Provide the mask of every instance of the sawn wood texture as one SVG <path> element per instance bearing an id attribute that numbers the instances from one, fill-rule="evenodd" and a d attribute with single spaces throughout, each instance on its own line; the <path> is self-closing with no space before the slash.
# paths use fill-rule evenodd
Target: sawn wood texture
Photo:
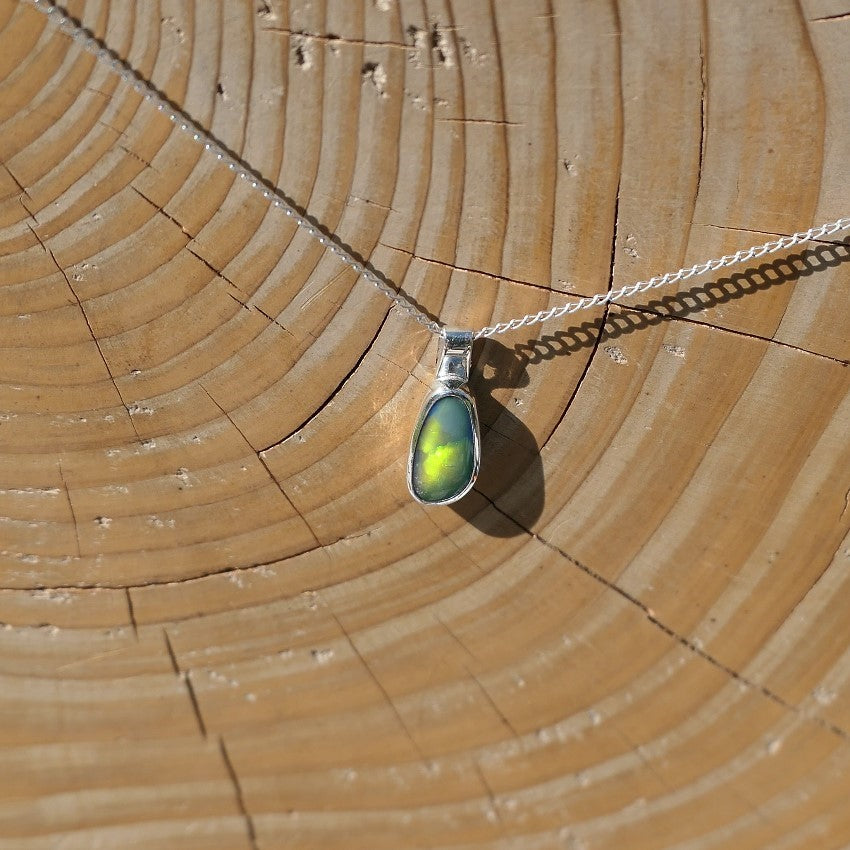
<path id="1" fill-rule="evenodd" d="M 25 2 L 0 0 L 0 850 L 277 850 L 838 850 L 850 844 L 850 248 L 829 241 L 476 345 L 474 385 L 483 426 L 483 471 L 474 492 L 456 507 L 421 508 L 404 484 L 410 433 L 433 374 L 437 342 L 201 149 Z M 828 0 L 68 0 L 68 9 L 171 99 L 423 307 L 449 325 L 474 328 L 612 288 L 850 214 L 850 2 Z"/>

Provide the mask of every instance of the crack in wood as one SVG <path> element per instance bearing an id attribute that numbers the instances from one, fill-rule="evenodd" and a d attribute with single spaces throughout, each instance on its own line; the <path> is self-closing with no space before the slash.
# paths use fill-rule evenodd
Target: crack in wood
<path id="1" fill-rule="evenodd" d="M 555 253 L 556 234 L 560 233 L 560 205 L 558 201 L 559 167 L 563 166 L 567 174 L 571 173 L 568 157 L 557 155 L 558 144 L 555 140 L 554 149 L 549 152 L 560 160 L 560 165 L 550 159 L 549 164 L 550 178 L 553 184 L 552 201 L 549 205 L 548 230 L 549 271 L 551 276 L 553 269 L 552 259 Z M 547 108 L 553 117 L 556 140 L 562 128 L 558 113 L 559 82 L 558 59 L 548 62 L 548 76 L 545 84 L 548 89 Z M 558 34 L 552 0 L 546 0 L 546 15 L 537 19 L 546 22 L 546 36 L 540 40 L 540 47 L 553 57 L 558 57 Z M 564 288 L 569 287 L 565 280 L 556 282 Z"/>
<path id="2" fill-rule="evenodd" d="M 385 205 L 367 198 L 362 197 L 352 194 L 348 194 L 348 201 L 356 201 L 367 205 L 372 206 L 387 212 L 397 212 L 397 210 L 391 206 Z"/>
<path id="3" fill-rule="evenodd" d="M 486 570 L 480 565 L 466 552 L 460 547 L 450 534 L 446 534 L 443 528 L 442 529 L 430 515 L 429 508 L 423 505 L 418 505 L 421 515 L 432 524 L 443 537 L 443 539 L 450 543 L 455 549 L 463 560 L 475 569 L 481 577 L 486 574 Z"/>
<path id="4" fill-rule="evenodd" d="M 32 200 L 27 190 L 5 162 L 0 162 L 4 170 L 9 176 L 16 186 L 20 193 L 20 198 L 21 204 L 29 216 L 37 225 L 38 223 L 30 209 L 23 202 L 23 197 L 26 197 L 30 201 Z"/>
<path id="5" fill-rule="evenodd" d="M 555 294 L 573 295 L 574 293 L 530 281 L 510 277 L 469 267 L 461 266 L 451 263 L 434 259 L 420 255 L 403 248 L 379 241 L 378 245 L 403 254 L 414 260 L 446 268 L 450 270 L 479 276 L 499 282 L 503 282 L 532 288 Z"/>
<path id="6" fill-rule="evenodd" d="M 163 633 L 168 655 L 175 675 L 184 683 L 191 706 L 202 737 L 206 739 L 208 736 L 206 725 L 203 719 L 199 702 L 194 687 L 191 676 L 191 670 L 183 670 L 179 663 L 168 633 L 167 629 L 163 626 Z"/>
<path id="7" fill-rule="evenodd" d="M 153 207 L 155 211 L 161 214 L 178 228 L 189 241 L 194 240 L 195 236 L 177 219 L 169 213 L 161 206 L 148 197 L 134 185 L 130 183 L 130 189 L 133 190 L 136 194 Z M 194 252 L 190 252 L 204 263 L 205 261 Z M 214 272 L 223 277 L 220 272 L 210 267 Z"/>
<path id="8" fill-rule="evenodd" d="M 57 459 L 59 475 L 67 501 L 72 520 L 74 532 L 77 558 L 81 558 L 81 551 L 78 522 L 71 498 L 70 492 L 62 468 L 61 459 Z"/>
<path id="9" fill-rule="evenodd" d="M 791 234 L 770 231 L 766 231 L 748 228 L 718 225 L 711 223 L 694 222 L 694 225 L 735 232 L 749 233 L 777 238 L 791 238 Z M 807 242 L 824 245 L 840 246 L 847 247 L 847 240 L 811 239 Z"/>
<path id="10" fill-rule="evenodd" d="M 100 342 L 94 330 L 84 306 L 67 273 L 58 262 L 53 252 L 40 237 L 34 227 L 27 222 L 27 226 L 41 246 L 51 259 L 56 268 L 64 279 L 70 291 L 80 310 L 81 314 L 102 361 L 107 374 L 115 390 L 121 404 L 127 412 L 128 419 L 137 441 L 141 443 L 142 439 L 137 430 L 128 404 L 125 400 L 111 369 Z"/>
<path id="11" fill-rule="evenodd" d="M 230 291 L 224 293 L 244 309 L 248 311 L 249 313 L 253 312 L 251 307 L 244 301 L 240 299 Z"/>
<path id="12" fill-rule="evenodd" d="M 330 615 L 335 622 L 355 656 L 356 656 L 368 675 L 385 699 L 386 703 L 393 713 L 399 725 L 422 762 L 426 761 L 425 755 L 416 741 L 391 696 L 370 666 L 356 645 L 350 634 L 333 611 L 329 611 Z"/>
<path id="13" fill-rule="evenodd" d="M 704 162 L 705 146 L 707 135 L 706 111 L 707 101 L 707 65 L 705 40 L 707 33 L 707 9 L 705 0 L 701 0 L 700 9 L 701 20 L 699 38 L 700 86 L 699 139 L 697 180 L 694 194 L 695 200 L 700 191 Z"/>
<path id="14" fill-rule="evenodd" d="M 150 169 L 155 172 L 160 173 L 149 161 L 119 141 L 118 147 L 131 157 Z M 130 188 L 138 192 L 137 188 L 130 183 Z"/>
<path id="15" fill-rule="evenodd" d="M 226 275 L 193 249 L 188 243 L 184 249 L 200 262 L 219 279 L 226 283 L 244 296 L 246 300 L 241 299 L 228 290 L 224 293 L 248 311 L 261 315 L 270 325 L 274 325 L 286 333 L 292 340 L 297 342 L 297 336 L 278 320 L 267 313 L 258 305 L 252 301 L 252 295 L 244 290 Z M 175 219 L 171 218 L 175 223 L 180 224 Z"/>
<path id="16" fill-rule="evenodd" d="M 328 408 L 355 374 L 367 356 L 371 351 L 391 314 L 391 305 L 387 305 L 387 310 L 373 335 L 364 348 L 353 366 L 323 401 L 321 405 L 308 416 L 304 421 L 285 436 L 257 451 L 258 456 L 262 458 L 263 454 L 281 445 L 304 429 Z"/>
<path id="17" fill-rule="evenodd" d="M 463 117 L 436 117 L 434 122 L 441 123 L 460 123 L 470 125 L 490 125 L 500 127 L 519 127 L 526 125 L 522 122 L 517 122 L 500 119 L 490 119 Z"/>
<path id="18" fill-rule="evenodd" d="M 252 850 L 258 850 L 256 831 L 252 816 L 248 810 L 246 805 L 242 788 L 235 769 L 227 749 L 223 736 L 219 736 L 218 740 L 220 752 L 226 769 L 234 788 L 236 802 L 239 810 L 245 822 L 248 837 Z"/>
<path id="19" fill-rule="evenodd" d="M 374 352 L 377 357 L 400 370 L 429 390 L 432 388 L 430 384 L 417 376 L 410 370 L 402 366 L 387 356 L 376 351 Z"/>
<path id="20" fill-rule="evenodd" d="M 127 138 L 125 131 L 118 128 L 114 127 L 108 123 L 100 119 L 97 119 L 97 124 L 116 134 L 117 137 L 122 138 Z"/>
<path id="21" fill-rule="evenodd" d="M 90 85 L 87 84 L 83 86 L 83 90 L 91 93 L 97 95 L 106 101 L 110 101 L 113 95 L 113 92 L 107 93 L 102 91 Z"/>
<path id="22" fill-rule="evenodd" d="M 347 267 L 343 267 L 332 277 L 325 283 L 319 287 L 317 291 L 310 295 L 299 307 L 299 313 L 303 313 L 314 301 L 320 298 L 339 280 L 344 278 L 351 270 Z M 339 306 L 341 302 L 337 301 L 332 306 Z"/>
<path id="23" fill-rule="evenodd" d="M 257 450 L 251 443 L 230 415 L 216 400 L 200 382 L 198 385 L 211 401 L 239 434 L 244 442 L 248 446 L 264 468 L 269 478 L 279 490 L 293 511 L 298 515 L 313 538 L 316 546 L 312 548 L 324 550 L 324 548 L 313 528 L 285 491 L 280 481 L 275 477 L 262 454 L 263 450 Z"/>
<path id="24" fill-rule="evenodd" d="M 604 305 L 602 315 L 598 322 L 598 329 L 592 344 L 591 350 L 576 384 L 559 418 L 551 432 L 554 433 L 566 417 L 579 393 L 595 360 L 595 356 L 599 350 L 609 318 L 612 303 L 608 302 Z M 620 195 L 620 181 L 618 181 L 614 212 L 614 224 L 611 247 L 611 255 L 608 285 L 608 291 L 612 291 L 614 276 L 614 272 L 616 260 L 615 253 L 618 228 L 618 219 Z"/>
<path id="25" fill-rule="evenodd" d="M 182 676 L 185 683 L 194 712 L 197 719 L 201 734 L 205 739 L 208 733 L 202 715 L 198 698 L 195 689 L 191 670 L 185 670 Z"/>
<path id="26" fill-rule="evenodd" d="M 508 127 L 503 125 L 501 134 L 502 140 L 500 155 L 502 154 L 504 191 L 503 198 L 503 210 L 501 231 L 495 244 L 499 246 L 499 273 L 503 272 L 505 264 L 505 252 L 508 236 L 512 171 Z M 492 22 L 493 40 L 492 44 L 496 67 L 496 81 L 498 94 L 496 111 L 501 120 L 506 120 L 507 96 L 505 81 L 505 66 L 495 0 L 488 0 L 489 18 Z M 447 1 L 449 17 L 449 29 L 452 33 L 455 56 L 463 53 L 459 40 L 451 0 Z M 462 91 L 466 85 L 463 68 L 465 63 L 458 62 L 458 75 Z M 434 23 L 432 35 L 432 46 L 437 47 L 438 25 Z M 467 102 L 465 95 L 461 102 L 461 115 L 466 118 Z M 464 184 L 462 188 L 463 195 L 467 192 L 466 179 L 466 154 L 464 154 Z M 454 246 L 455 257 L 457 257 L 457 239 Z M 466 144 L 466 130 L 464 125 L 463 138 Z"/>
<path id="27" fill-rule="evenodd" d="M 614 283 L 617 257 L 616 250 L 619 227 L 619 215 L 623 170 L 624 133 L 623 86 L 622 72 L 623 64 L 623 49 L 619 11 L 615 5 L 614 11 L 618 33 L 617 85 L 620 120 L 618 174 L 613 213 L 613 221 L 608 276 L 607 292 L 612 292 Z M 554 433 L 566 417 L 579 393 L 593 364 L 603 338 L 603 334 L 610 315 L 611 302 L 606 302 L 598 326 L 598 330 L 593 341 L 591 350 L 580 376 L 556 424 L 550 433 Z"/>
<path id="28" fill-rule="evenodd" d="M 812 18 L 808 20 L 812 23 L 837 22 L 850 20 L 850 12 L 844 12 L 835 14 Z"/>
<path id="29" fill-rule="evenodd" d="M 648 307 L 638 306 L 624 306 L 623 310 L 627 311 L 632 310 L 640 313 L 649 314 L 673 321 L 679 321 L 700 326 L 721 332 L 744 338 L 756 340 L 820 358 L 844 366 L 850 365 L 850 361 L 836 358 L 826 354 L 801 347 L 773 338 L 751 333 L 737 329 L 729 328 L 681 315 L 664 314 Z"/>
<path id="30" fill-rule="evenodd" d="M 504 823 L 498 802 L 492 788 L 486 778 L 478 760 L 473 757 L 472 764 L 474 765 L 477 775 L 486 795 L 490 808 L 499 824 L 504 826 Z"/>
<path id="31" fill-rule="evenodd" d="M 637 756 L 644 768 L 650 772 L 658 782 L 660 786 L 670 793 L 676 791 L 665 779 L 652 762 L 651 758 L 647 756 L 642 745 L 635 743 L 616 723 L 612 722 L 611 725 L 616 733 L 626 745 L 632 753 Z"/>
<path id="32" fill-rule="evenodd" d="M 135 637 L 137 641 L 139 640 L 138 626 L 135 614 L 134 605 L 129 587 L 125 587 L 124 590 L 127 604 L 130 623 Z"/>
<path id="33" fill-rule="evenodd" d="M 14 586 L 0 586 L 2 592 L 27 592 L 46 590 L 56 591 L 99 590 L 131 591 L 154 587 L 178 587 L 184 584 L 214 577 L 224 577 L 250 571 L 260 571 L 266 568 L 280 565 L 319 549 L 323 549 L 347 538 L 340 537 L 330 543 L 307 548 L 283 558 L 234 567 L 230 566 L 171 579 L 155 579 L 129 584 L 112 584 L 100 582 L 84 582 L 56 585 L 47 585 L 41 584 L 28 587 Z"/>
<path id="34" fill-rule="evenodd" d="M 814 712 L 805 712 L 798 706 L 789 702 L 768 687 L 760 684 L 727 665 L 700 646 L 693 640 L 677 632 L 671 627 L 662 622 L 651 608 L 637 597 L 600 573 L 572 556 L 531 529 L 527 528 L 501 508 L 495 502 L 477 488 L 473 488 L 501 515 L 524 533 L 564 559 L 596 582 L 613 592 L 641 611 L 650 623 L 691 653 L 699 657 L 752 692 L 757 693 L 794 715 L 813 722 L 817 725 L 846 742 L 850 740 L 850 733 L 836 724 L 824 719 Z"/>
<path id="35" fill-rule="evenodd" d="M 360 39 L 355 39 L 331 33 L 325 34 L 315 33 L 303 30 L 294 30 L 286 27 L 264 26 L 260 31 L 307 41 L 313 41 L 333 47 L 341 45 L 363 47 L 383 47 L 396 48 L 411 52 L 420 49 L 415 45 L 407 44 L 402 42 Z"/>
<path id="36" fill-rule="evenodd" d="M 184 249 L 194 257 L 216 276 L 244 295 L 250 300 L 251 296 L 221 270 L 217 268 L 201 255 L 195 251 L 187 244 Z M 247 302 L 241 302 L 245 307 L 257 309 L 257 311 L 262 313 L 262 311 Z M 267 314 L 263 313 L 270 321 L 275 322 Z"/>
<path id="37" fill-rule="evenodd" d="M 476 685 L 498 718 L 500 722 L 510 733 L 513 738 L 517 739 L 521 737 L 515 728 L 502 710 L 498 705 L 490 692 L 483 684 L 478 676 L 465 665 L 463 665 L 466 672 L 469 677 Z"/>
<path id="38" fill-rule="evenodd" d="M 474 654 L 451 628 L 442 618 L 437 611 L 432 611 L 433 618 L 445 631 L 452 640 L 459 646 L 463 653 L 475 662 L 480 664 L 480 659 Z"/>
<path id="39" fill-rule="evenodd" d="M 178 677 L 181 677 L 182 672 L 168 634 L 167 630 L 163 627 L 163 633 L 167 651 L 174 674 Z"/>

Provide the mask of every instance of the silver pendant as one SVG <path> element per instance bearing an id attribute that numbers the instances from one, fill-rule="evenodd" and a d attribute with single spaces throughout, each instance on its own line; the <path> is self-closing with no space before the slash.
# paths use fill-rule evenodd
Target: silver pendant
<path id="1" fill-rule="evenodd" d="M 435 386 L 425 400 L 413 434 L 408 463 L 408 487 L 414 499 L 425 505 L 447 505 L 459 500 L 470 491 L 477 477 L 480 464 L 480 436 L 476 405 L 467 388 L 471 362 L 472 332 L 446 329 L 442 338 Z"/>

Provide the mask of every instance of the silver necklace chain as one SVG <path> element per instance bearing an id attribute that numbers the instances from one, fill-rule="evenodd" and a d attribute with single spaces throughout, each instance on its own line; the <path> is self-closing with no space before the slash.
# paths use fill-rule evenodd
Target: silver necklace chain
<path id="1" fill-rule="evenodd" d="M 446 327 L 422 310 L 413 300 L 396 289 L 341 244 L 340 240 L 309 219 L 278 189 L 225 147 L 187 114 L 167 101 L 161 93 L 131 66 L 51 0 L 29 0 L 33 6 L 49 17 L 60 30 L 109 68 L 174 124 L 177 129 L 189 136 L 238 177 L 260 193 L 271 205 L 282 210 L 299 227 L 380 291 L 405 313 L 434 334 L 445 337 Z M 823 238 L 850 228 L 850 218 L 841 218 L 831 222 L 699 263 L 612 290 L 484 327 L 473 332 L 474 339 L 484 338 L 569 315 L 582 310 L 602 306 L 656 288 L 673 284 L 692 277 L 761 258 L 806 242 Z"/>

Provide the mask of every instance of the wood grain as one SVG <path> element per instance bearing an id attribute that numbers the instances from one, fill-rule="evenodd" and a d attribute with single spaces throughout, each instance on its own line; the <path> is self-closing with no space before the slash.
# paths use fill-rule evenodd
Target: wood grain
<path id="1" fill-rule="evenodd" d="M 474 382 L 483 426 L 484 464 L 476 489 L 458 506 L 426 510 L 409 499 L 404 474 L 409 433 L 432 376 L 437 342 L 203 151 L 25 2 L 0 2 L 0 848 L 295 848 L 495 850 L 836 850 L 850 846 L 850 444 L 850 246 L 824 240 L 777 257 L 476 345 Z M 68 9 L 157 87 L 423 307 L 451 326 L 479 327 L 850 215 L 850 107 L 845 87 L 850 8 L 844 0 L 422 0 L 68 0 Z"/>

